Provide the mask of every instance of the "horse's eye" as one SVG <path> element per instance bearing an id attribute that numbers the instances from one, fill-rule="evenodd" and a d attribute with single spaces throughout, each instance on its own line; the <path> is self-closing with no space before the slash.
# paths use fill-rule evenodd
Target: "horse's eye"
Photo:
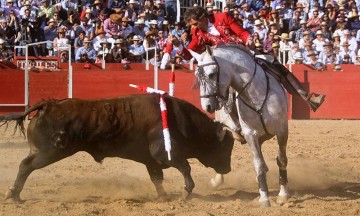
<path id="1" fill-rule="evenodd" d="M 215 75 L 215 73 L 211 73 L 213 74 L 209 74 L 208 78 L 209 76 L 209 79 L 213 79 Z"/>

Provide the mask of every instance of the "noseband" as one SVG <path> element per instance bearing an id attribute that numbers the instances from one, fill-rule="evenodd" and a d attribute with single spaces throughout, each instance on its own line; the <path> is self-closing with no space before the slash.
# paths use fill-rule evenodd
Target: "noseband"
<path id="1" fill-rule="evenodd" d="M 219 74 L 220 76 L 219 70 L 219 66 L 216 60 L 212 55 L 211 57 L 213 61 L 209 63 L 204 64 L 197 67 L 198 69 L 197 77 L 199 82 L 203 82 L 203 84 L 204 88 L 206 84 L 212 85 L 211 81 L 210 81 L 209 77 L 206 76 L 205 72 L 204 67 L 214 65 L 216 66 L 216 91 L 214 94 L 200 95 L 200 98 L 211 98 L 209 97 L 223 98 L 223 97 L 219 92 Z"/>

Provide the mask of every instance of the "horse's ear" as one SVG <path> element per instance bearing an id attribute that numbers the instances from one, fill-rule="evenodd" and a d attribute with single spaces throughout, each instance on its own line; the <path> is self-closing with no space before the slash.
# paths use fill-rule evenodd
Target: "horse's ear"
<path id="1" fill-rule="evenodd" d="M 211 57 L 212 55 L 212 50 L 211 46 L 207 45 L 206 46 L 206 51 Z"/>
<path id="2" fill-rule="evenodd" d="M 204 56 L 205 55 L 199 54 L 191 50 L 188 50 L 192 56 L 196 59 L 198 63 L 202 61 Z"/>

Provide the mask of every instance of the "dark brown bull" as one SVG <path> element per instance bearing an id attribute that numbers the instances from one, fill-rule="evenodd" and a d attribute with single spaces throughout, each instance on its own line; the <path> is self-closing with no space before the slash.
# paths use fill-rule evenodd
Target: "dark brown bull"
<path id="1" fill-rule="evenodd" d="M 230 133 L 222 130 L 222 125 L 214 122 L 203 113 L 191 104 L 182 100 L 171 97 L 165 95 L 168 111 L 168 119 L 172 148 L 171 153 L 172 161 L 168 160 L 165 149 L 159 103 L 159 95 L 153 94 L 137 95 L 120 98 L 95 100 L 87 100 L 73 99 L 44 101 L 33 106 L 23 114 L 14 114 L 0 117 L 0 122 L 17 121 L 17 125 L 24 132 L 23 122 L 26 116 L 33 111 L 38 111 L 26 130 L 31 153 L 21 162 L 17 177 L 13 186 L 6 192 L 6 199 L 10 198 L 16 201 L 21 201 L 20 194 L 26 180 L 32 171 L 44 167 L 81 151 L 88 152 L 97 162 L 101 162 L 105 157 L 119 157 L 133 160 L 145 164 L 159 196 L 165 195 L 162 184 L 164 168 L 175 167 L 181 172 L 185 180 L 185 190 L 190 194 L 195 185 L 190 174 L 191 168 L 186 159 L 191 158 L 196 158 L 207 167 L 211 167 L 218 173 L 227 174 L 230 170 L 230 159 L 234 141 Z"/>

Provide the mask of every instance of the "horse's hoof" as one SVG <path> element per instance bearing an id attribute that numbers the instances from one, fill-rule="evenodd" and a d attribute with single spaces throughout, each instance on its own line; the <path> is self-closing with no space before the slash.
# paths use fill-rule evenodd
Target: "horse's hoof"
<path id="1" fill-rule="evenodd" d="M 284 196 L 278 196 L 277 198 L 277 202 L 276 200 L 277 204 L 282 205 L 286 203 L 289 197 L 286 195 Z"/>
<path id="2" fill-rule="evenodd" d="M 189 200 L 191 197 L 191 193 L 189 193 L 185 188 L 182 192 L 182 199 L 185 200 Z"/>
<path id="3" fill-rule="evenodd" d="M 224 183 L 224 181 L 223 176 L 220 177 L 216 176 L 213 178 L 211 178 L 210 182 L 210 186 L 215 189 L 217 188 Z"/>
<path id="4" fill-rule="evenodd" d="M 15 203 L 22 203 L 25 202 L 21 199 L 20 199 L 19 195 L 15 195 L 14 191 L 12 189 L 8 189 L 5 194 L 5 199 L 3 200 L 7 200 L 10 199 Z"/>
<path id="5" fill-rule="evenodd" d="M 270 200 L 262 200 L 264 201 L 259 201 L 260 207 L 262 208 L 266 208 L 271 207 L 271 205 L 269 201 Z"/>

